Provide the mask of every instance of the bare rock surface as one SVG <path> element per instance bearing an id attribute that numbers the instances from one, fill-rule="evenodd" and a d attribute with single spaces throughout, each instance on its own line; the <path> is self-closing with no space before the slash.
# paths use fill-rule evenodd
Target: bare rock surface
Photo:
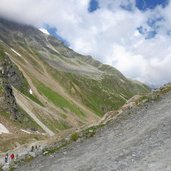
<path id="1" fill-rule="evenodd" d="M 56 153 L 52 156 L 41 156 L 37 158 L 31 162 L 17 169 L 19 171 L 58 171 L 56 170 L 63 171 L 162 171 L 171 171 L 171 93 L 167 93 L 161 100 L 154 102 L 149 103 L 149 104 L 139 108 L 125 112 L 118 116 L 115 120 L 110 122 L 107 126 L 101 128 L 94 137 L 84 141 L 81 143 L 79 142 L 72 144 L 68 147 Z"/>

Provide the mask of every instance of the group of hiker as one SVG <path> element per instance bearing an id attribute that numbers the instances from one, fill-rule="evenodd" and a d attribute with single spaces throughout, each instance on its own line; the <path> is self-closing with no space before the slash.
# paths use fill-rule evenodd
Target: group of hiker
<path id="1" fill-rule="evenodd" d="M 15 155 L 13 153 L 9 155 L 10 154 L 6 153 L 5 158 L 5 163 L 9 163 L 13 161 L 15 157 Z"/>
<path id="2" fill-rule="evenodd" d="M 35 152 L 39 150 L 41 150 L 41 146 L 39 145 L 40 146 L 35 145 L 37 146 L 31 146 L 31 152 Z"/>
<path id="3" fill-rule="evenodd" d="M 33 157 L 33 158 L 41 154 L 43 149 L 41 145 L 37 145 L 29 147 L 31 149 L 26 149 L 23 151 L 21 151 L 21 154 L 20 154 L 16 152 L 14 153 L 10 152 L 10 153 L 8 152 L 1 157 L 3 157 L 2 159 L 4 160 L 0 160 L 0 168 L 2 165 L 2 170 L 9 170 L 10 167 L 16 164 L 14 163 L 20 160 L 20 159 L 24 159 L 29 156 Z M 1 167 L 0 169 L 1 171 Z"/>
<path id="4" fill-rule="evenodd" d="M 6 153 L 4 157 L 5 164 L 7 164 L 11 163 L 18 158 L 18 155 L 13 154 L 15 153 L 8 154 L 10 153 Z M 28 153 L 29 155 L 31 151 L 32 154 L 33 153 L 35 153 L 36 155 L 37 152 L 42 150 L 41 146 L 39 145 L 40 146 L 35 145 L 37 146 L 31 146 L 31 148 L 29 152 Z"/>

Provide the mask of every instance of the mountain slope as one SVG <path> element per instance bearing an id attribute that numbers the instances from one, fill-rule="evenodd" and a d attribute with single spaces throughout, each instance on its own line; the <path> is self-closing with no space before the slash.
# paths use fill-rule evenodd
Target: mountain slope
<path id="1" fill-rule="evenodd" d="M 125 103 L 130 98 L 136 94 L 141 94 L 149 92 L 149 88 L 142 84 L 131 81 L 124 77 L 119 71 L 112 67 L 101 63 L 88 56 L 81 55 L 66 47 L 59 41 L 53 37 L 42 33 L 37 29 L 30 26 L 16 23 L 2 19 L 0 19 L 0 45 L 5 53 L 2 61 L 9 59 L 6 65 L 10 68 L 16 68 L 8 71 L 8 81 L 10 86 L 17 90 L 14 94 L 17 102 L 21 101 L 21 96 L 24 100 L 25 106 L 29 110 L 23 109 L 27 113 L 28 110 L 35 115 L 38 120 L 48 127 L 54 134 L 64 130 L 72 128 L 77 128 L 81 126 L 95 123 L 107 112 L 111 110 L 117 109 Z M 13 74 L 17 78 L 13 81 Z M 17 104 L 22 108 L 23 106 Z M 21 84 L 17 84 L 18 81 Z"/>
<path id="2" fill-rule="evenodd" d="M 171 171 L 171 116 L 170 112 L 171 108 L 170 104 L 171 102 L 171 84 L 170 84 L 153 94 L 149 95 L 153 100 L 146 102 L 138 107 L 131 108 L 124 111 L 114 119 L 112 120 L 106 125 L 98 130 L 95 136 L 86 140 L 71 144 L 68 148 L 66 147 L 52 155 L 48 156 L 40 156 L 28 164 L 17 169 L 17 170 L 44 171 L 49 170 L 53 171 L 57 170 L 64 171 L 76 171 L 83 170 L 87 171 L 91 170 L 104 171 L 118 170 L 125 171 Z"/>

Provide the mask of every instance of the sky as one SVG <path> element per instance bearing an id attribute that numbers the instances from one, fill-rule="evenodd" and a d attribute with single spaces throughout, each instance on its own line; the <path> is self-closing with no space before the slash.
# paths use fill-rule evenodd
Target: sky
<path id="1" fill-rule="evenodd" d="M 41 0 L 37 1 L 33 0 L 1 0 L 0 11 L 0 16 L 9 19 L 26 24 L 30 24 L 40 29 L 48 34 L 52 34 L 59 39 L 64 42 L 65 45 L 84 55 L 90 55 L 102 62 L 113 66 L 119 70 L 126 76 L 129 78 L 138 80 L 152 86 L 161 86 L 161 85 L 171 81 L 171 4 L 170 0 L 64 0 Z"/>

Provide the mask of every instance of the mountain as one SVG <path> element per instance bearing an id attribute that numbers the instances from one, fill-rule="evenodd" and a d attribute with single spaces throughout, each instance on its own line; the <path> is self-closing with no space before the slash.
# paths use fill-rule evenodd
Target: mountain
<path id="1" fill-rule="evenodd" d="M 62 42 L 51 36 L 43 33 L 39 30 L 31 26 L 20 24 L 0 18 L 0 68 L 1 72 L 0 77 L 1 82 L 0 87 L 0 92 L 1 98 L 0 103 L 1 113 L 0 117 L 3 123 L 14 136 L 14 140 L 16 135 L 19 137 L 23 136 L 19 143 L 23 143 L 30 138 L 35 139 L 40 139 L 44 138 L 44 132 L 51 136 L 63 131 L 75 129 L 95 123 L 107 112 L 112 110 L 116 110 L 119 108 L 133 96 L 137 94 L 143 94 L 149 92 L 150 90 L 147 86 L 139 82 L 133 81 L 128 79 L 116 69 L 111 66 L 105 65 L 89 56 L 84 56 L 77 53 L 65 46 Z"/>

